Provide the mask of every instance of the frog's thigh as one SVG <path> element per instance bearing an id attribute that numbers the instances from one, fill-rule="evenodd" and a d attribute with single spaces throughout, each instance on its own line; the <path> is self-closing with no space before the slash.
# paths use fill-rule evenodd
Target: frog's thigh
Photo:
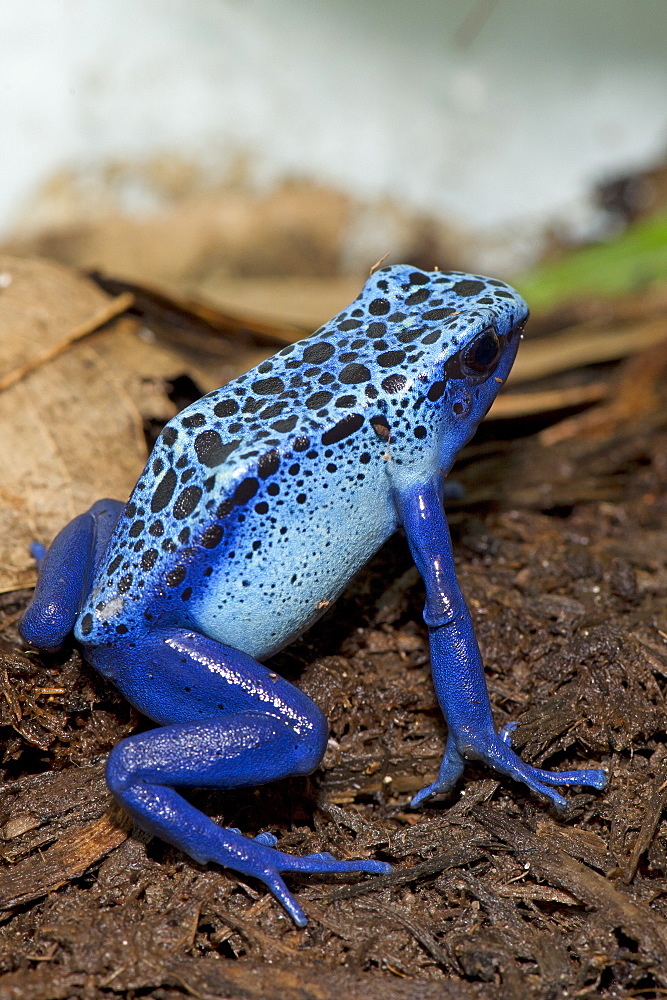
<path id="1" fill-rule="evenodd" d="M 56 650 L 72 630 L 77 616 L 86 597 L 92 576 L 103 554 L 116 523 L 125 505 L 120 501 L 105 499 L 96 502 L 91 508 L 68 523 L 58 534 L 47 552 L 41 544 L 33 543 L 32 552 L 38 563 L 39 575 L 34 594 L 19 623 L 19 630 L 24 639 L 40 649 Z"/>
<path id="2" fill-rule="evenodd" d="M 320 761 L 326 745 L 328 725 L 321 711 L 303 692 L 247 655 L 192 631 L 175 629 L 150 632 L 139 638 L 121 640 L 112 647 L 88 647 L 84 652 L 93 665 L 112 680 L 137 708 L 164 727 L 127 738 L 112 751 L 107 771 L 110 788 L 123 800 L 128 787 L 139 782 L 175 786 L 201 786 L 227 788 L 252 785 L 312 771 Z"/>

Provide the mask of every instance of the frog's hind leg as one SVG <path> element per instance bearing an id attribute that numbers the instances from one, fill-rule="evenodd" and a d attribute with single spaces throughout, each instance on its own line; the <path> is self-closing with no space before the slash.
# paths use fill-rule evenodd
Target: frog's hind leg
<path id="1" fill-rule="evenodd" d="M 153 632 L 111 651 L 105 646 L 86 649 L 86 655 L 97 668 L 113 678 L 121 690 L 140 710 L 162 724 L 160 728 L 127 738 L 112 751 L 107 766 L 108 786 L 139 826 L 189 854 L 200 863 L 212 861 L 264 882 L 300 927 L 307 923 L 304 913 L 284 883 L 280 873 L 388 872 L 391 866 L 375 861 L 336 861 L 331 855 L 319 853 L 297 858 L 276 849 L 270 837 L 246 838 L 237 831 L 220 827 L 183 798 L 175 788 L 196 786 L 228 789 L 256 785 L 290 776 L 310 773 L 318 764 L 326 746 L 328 727 L 322 712 L 304 693 L 245 654 L 193 632 L 174 630 Z"/>
<path id="2" fill-rule="evenodd" d="M 68 523 L 57 535 L 48 551 L 39 543 L 33 543 L 30 549 L 38 564 L 39 576 L 32 599 L 19 623 L 19 630 L 26 641 L 40 649 L 49 651 L 56 650 L 72 630 L 81 607 L 88 593 L 95 570 L 103 555 L 114 527 L 125 505 L 121 501 L 106 499 L 96 502 L 91 508 Z"/>

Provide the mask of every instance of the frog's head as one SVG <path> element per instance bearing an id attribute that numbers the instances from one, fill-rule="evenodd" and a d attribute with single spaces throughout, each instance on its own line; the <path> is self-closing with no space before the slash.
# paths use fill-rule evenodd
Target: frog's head
<path id="1" fill-rule="evenodd" d="M 375 272 L 359 297 L 370 317 L 368 332 L 374 344 L 389 352 L 378 357 L 379 365 L 393 364 L 396 370 L 383 368 L 381 386 L 387 392 L 390 406 L 401 410 L 401 423 L 413 447 L 436 442 L 439 468 L 448 471 L 458 450 L 470 439 L 510 372 L 529 310 L 520 295 L 510 286 L 499 280 L 460 272 L 424 272 L 406 265 L 397 265 Z M 412 404 L 406 408 L 405 397 L 412 396 Z"/>

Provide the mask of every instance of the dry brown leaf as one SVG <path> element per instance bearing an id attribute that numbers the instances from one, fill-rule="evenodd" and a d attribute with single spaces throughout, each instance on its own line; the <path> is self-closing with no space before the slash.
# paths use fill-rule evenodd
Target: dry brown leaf
<path id="1" fill-rule="evenodd" d="M 97 318 L 107 313 L 111 299 L 88 281 L 65 267 L 42 260 L 24 260 L 0 257 L 0 372 L 7 388 L 0 392 L 0 516 L 2 527 L 0 546 L 0 591 L 28 585 L 34 580 L 35 570 L 28 546 L 35 537 L 48 542 L 67 519 L 86 507 L 103 486 L 126 492 L 128 479 L 141 464 L 139 413 L 129 400 L 118 406 L 118 390 L 105 378 L 100 386 L 99 368 L 87 342 L 80 342 L 61 353 L 73 341 L 72 332 L 95 328 Z M 104 458 L 105 445 L 126 434 L 133 445 L 117 464 Z"/>
<path id="2" fill-rule="evenodd" d="M 4 471 L 0 486 L 0 592 L 33 585 L 37 572 L 28 548 L 33 540 L 49 543 L 63 524 L 103 496 L 127 499 L 148 454 L 142 429 L 145 419 L 166 422 L 176 411 L 165 393 L 164 381 L 187 372 L 206 392 L 220 383 L 215 374 L 184 360 L 180 351 L 157 341 L 135 321 L 124 319 L 68 349 L 0 394 L 0 465 Z"/>
<path id="3" fill-rule="evenodd" d="M 50 261 L 23 259 L 0 254 L 0 389 L 6 388 L 28 371 L 57 354 L 68 345 L 127 309 L 132 304 L 132 296 L 125 294 L 115 301 L 100 291 L 94 284 L 70 269 Z"/>
<path id="4" fill-rule="evenodd" d="M 64 267 L 44 261 L 18 261 L 4 257 L 0 274 L 11 275 L 11 282 L 0 291 L 0 370 L 6 375 L 23 368 L 27 360 L 36 367 L 0 393 L 0 592 L 33 585 L 37 572 L 28 548 L 34 539 L 48 544 L 63 525 L 102 496 L 126 499 L 146 460 L 146 448 L 142 428 L 144 418 L 166 421 L 176 412 L 165 393 L 162 379 L 188 372 L 208 390 L 211 372 L 184 361 L 182 352 L 160 343 L 135 320 L 122 319 L 73 344 L 69 332 L 102 312 L 112 300 L 92 283 Z M 67 348 L 53 357 L 54 349 Z"/>
<path id="5" fill-rule="evenodd" d="M 145 457 L 139 412 L 89 345 L 82 343 L 26 376 L 22 381 L 0 394 L 0 464 L 4 472 L 0 486 L 0 517 L 3 521 L 0 542 L 0 591 L 33 584 L 36 569 L 28 551 L 31 540 L 49 542 L 66 521 L 84 510 L 101 495 L 125 497 L 141 469 Z"/>
<path id="6" fill-rule="evenodd" d="M 572 437 L 603 438 L 609 436 L 617 427 L 637 421 L 642 417 L 664 409 L 663 395 L 660 390 L 660 384 L 667 369 L 667 339 L 658 344 L 653 344 L 627 360 L 609 383 L 608 399 L 605 404 L 555 424 L 542 431 L 539 436 L 540 444 L 549 447 Z"/>
<path id="7" fill-rule="evenodd" d="M 220 278 L 199 284 L 193 294 L 199 298 L 212 303 L 219 309 L 262 317 L 274 323 L 288 323 L 307 330 L 314 330 L 348 305 L 359 293 L 367 275 L 351 277 L 325 278 L 287 276 L 266 278 Z"/>
<path id="8" fill-rule="evenodd" d="M 277 349 L 306 335 L 307 330 L 273 319 L 259 318 L 252 313 L 222 310 L 210 304 L 155 285 L 125 281 L 97 272 L 91 272 L 91 276 L 103 290 L 114 296 L 119 296 L 123 293 L 131 293 L 137 311 L 149 321 L 155 320 L 181 329 L 184 323 L 190 329 L 199 325 L 209 332 L 217 332 L 226 336 L 228 345 L 230 336 L 236 344 Z"/>

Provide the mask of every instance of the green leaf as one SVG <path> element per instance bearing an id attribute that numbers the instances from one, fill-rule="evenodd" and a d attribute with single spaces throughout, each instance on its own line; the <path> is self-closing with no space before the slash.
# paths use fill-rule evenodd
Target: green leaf
<path id="1" fill-rule="evenodd" d="M 636 291 L 653 282 L 667 278 L 667 216 L 659 216 L 641 222 L 610 241 L 575 250 L 554 263 L 543 265 L 516 279 L 514 283 L 534 310 L 546 310 L 561 302 L 589 296 L 616 296 Z"/>

